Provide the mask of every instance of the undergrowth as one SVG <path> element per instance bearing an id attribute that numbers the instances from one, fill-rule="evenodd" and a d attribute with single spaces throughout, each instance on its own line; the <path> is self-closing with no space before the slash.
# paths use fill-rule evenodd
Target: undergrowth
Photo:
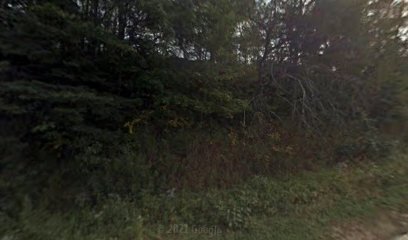
<path id="1" fill-rule="evenodd" d="M 357 163 L 347 164 L 313 173 L 306 173 L 294 176 L 275 178 L 256 176 L 245 182 L 227 190 L 211 190 L 198 192 L 170 190 L 161 194 L 143 193 L 140 198 L 126 199 L 113 195 L 93 208 L 87 207 L 73 211 L 52 211 L 32 206 L 29 199 L 24 200 L 22 211 L 16 216 L 9 216 L 2 214 L 1 234 L 4 239 L 171 239 L 208 239 L 212 238 L 235 239 L 319 239 L 325 232 L 331 222 L 358 216 L 367 215 L 381 208 L 403 211 L 408 210 L 404 202 L 408 197 L 408 156 L 404 154 L 393 154 L 392 156 L 380 161 L 361 164 Z"/>

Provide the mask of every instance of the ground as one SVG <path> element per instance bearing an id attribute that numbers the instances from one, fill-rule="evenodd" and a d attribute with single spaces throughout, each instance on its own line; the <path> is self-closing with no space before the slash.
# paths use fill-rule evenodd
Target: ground
<path id="1" fill-rule="evenodd" d="M 388 212 L 386 213 L 379 213 L 373 218 L 369 218 L 357 220 L 352 220 L 343 222 L 336 225 L 332 228 L 331 236 L 336 240 L 408 240 L 408 214 L 403 214 L 396 212 Z"/>

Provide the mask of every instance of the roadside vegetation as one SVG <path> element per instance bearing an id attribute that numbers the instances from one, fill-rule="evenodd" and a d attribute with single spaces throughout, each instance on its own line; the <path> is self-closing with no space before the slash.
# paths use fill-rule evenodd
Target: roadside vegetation
<path id="1" fill-rule="evenodd" d="M 408 156 L 405 149 L 408 143 L 408 41 L 408 2 L 389 0 L 280 0 L 274 1 L 252 0 L 48 0 L 28 1 L 0 0 L 0 239 L 207 239 L 211 237 L 230 239 L 328 239 L 334 226 L 344 220 L 365 217 L 384 211 L 406 212 Z"/>
<path id="2" fill-rule="evenodd" d="M 166 193 L 159 195 L 145 192 L 140 199 L 124 199 L 117 195 L 111 195 L 96 207 L 85 207 L 75 211 L 55 210 L 51 211 L 42 206 L 34 208 L 27 199 L 24 203 L 17 219 L 5 219 L 1 228 L 6 232 L 5 239 L 178 239 L 330 239 L 335 237 L 334 227 L 350 220 L 360 219 L 364 223 L 369 222 L 386 212 L 394 212 L 402 216 L 408 212 L 406 201 L 408 197 L 408 170 L 406 153 L 399 153 L 378 161 L 361 164 L 354 164 L 332 169 L 322 169 L 318 172 L 313 172 L 279 178 L 256 176 L 245 183 L 232 187 L 227 190 L 211 189 L 204 192 L 176 191 L 173 196 Z M 393 237 L 403 233 L 408 225 L 397 226 L 391 233 L 384 232 L 385 236 Z M 350 230 L 345 227 L 343 235 L 347 235 Z"/>

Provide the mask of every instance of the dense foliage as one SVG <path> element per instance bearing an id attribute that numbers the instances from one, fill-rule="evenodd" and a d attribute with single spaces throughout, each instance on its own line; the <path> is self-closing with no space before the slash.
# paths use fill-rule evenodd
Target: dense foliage
<path id="1" fill-rule="evenodd" d="M 67 207 L 92 206 L 112 195 L 136 200 L 143 198 L 145 192 L 158 193 L 170 188 L 198 189 L 229 186 L 255 175 L 271 175 L 315 169 L 323 165 L 333 165 L 340 161 L 365 159 L 384 155 L 391 144 L 382 137 L 387 131 L 393 133 L 407 131 L 401 124 L 408 99 L 405 91 L 408 86 L 407 17 L 408 5 L 403 1 L 332 0 L 328 1 L 306 0 L 265 1 L 261 0 L 59 0 L 23 1 L 1 0 L 0 5 L 0 167 L 1 211 L 12 217 L 27 201 L 47 207 Z"/>

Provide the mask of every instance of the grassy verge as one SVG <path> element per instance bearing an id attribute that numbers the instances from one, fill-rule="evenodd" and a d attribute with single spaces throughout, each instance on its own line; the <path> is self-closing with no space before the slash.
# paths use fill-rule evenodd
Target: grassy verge
<path id="1" fill-rule="evenodd" d="M 24 203 L 24 210 L 16 216 L 1 215 L 1 239 L 280 239 L 284 240 L 307 239 L 326 239 L 329 228 L 333 223 L 355 218 L 373 217 L 378 211 L 390 210 L 401 212 L 408 212 L 406 201 L 408 194 L 408 154 L 396 154 L 380 162 L 356 164 L 283 178 L 275 179 L 259 176 L 242 185 L 226 190 L 217 190 L 197 193 L 176 191 L 159 195 L 146 192 L 137 196 L 133 199 L 123 199 L 113 196 L 100 206 L 72 211 L 52 211 L 31 206 L 28 200 Z"/>

